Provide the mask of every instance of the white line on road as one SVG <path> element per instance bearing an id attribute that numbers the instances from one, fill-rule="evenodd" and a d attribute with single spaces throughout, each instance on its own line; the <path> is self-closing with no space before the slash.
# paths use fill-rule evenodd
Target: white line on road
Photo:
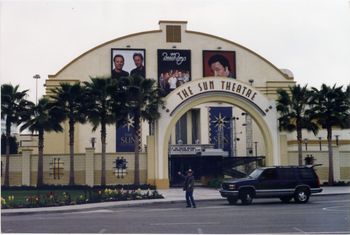
<path id="1" fill-rule="evenodd" d="M 104 227 L 103 229 L 102 229 L 98 232 L 99 234 L 104 233 L 107 231 Z"/>
<path id="2" fill-rule="evenodd" d="M 201 228 L 197 228 L 198 234 L 203 234 L 203 230 Z"/>
<path id="3" fill-rule="evenodd" d="M 304 234 L 306 234 L 306 232 L 296 227 L 293 228 L 293 229 Z"/>
<path id="4" fill-rule="evenodd" d="M 189 222 L 185 223 L 155 223 L 149 224 L 155 226 L 159 226 L 176 225 L 218 225 L 221 223 L 219 222 Z"/>

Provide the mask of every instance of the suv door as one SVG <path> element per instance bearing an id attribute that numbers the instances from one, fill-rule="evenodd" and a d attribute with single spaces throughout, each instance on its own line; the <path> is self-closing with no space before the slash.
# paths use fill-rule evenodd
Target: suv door
<path id="1" fill-rule="evenodd" d="M 276 168 L 267 168 L 269 169 L 265 169 L 259 177 L 258 182 L 256 186 L 256 196 L 259 197 L 270 197 L 276 196 L 276 193 L 282 186 L 279 179 L 278 173 Z"/>

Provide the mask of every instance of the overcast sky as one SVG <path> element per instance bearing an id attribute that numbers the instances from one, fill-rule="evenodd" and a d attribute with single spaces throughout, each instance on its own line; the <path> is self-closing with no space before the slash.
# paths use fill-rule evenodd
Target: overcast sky
<path id="1" fill-rule="evenodd" d="M 288 68 L 294 73 L 295 79 L 299 84 L 318 87 L 323 83 L 330 85 L 348 85 L 350 80 L 350 0 L 182 0 L 108 0 L 83 1 L 63 0 L 12 1 L 1 0 L 0 11 L 0 72 L 1 84 L 6 83 L 19 84 L 21 89 L 30 89 L 30 100 L 35 101 L 35 87 L 34 74 L 40 74 L 41 78 L 38 83 L 38 97 L 44 94 L 43 84 L 49 74 L 54 74 L 79 55 L 96 46 L 110 40 L 133 33 L 159 29 L 158 20 L 181 20 L 188 21 L 187 29 L 207 33 L 228 39 L 249 48 L 268 60 L 279 68 Z"/>

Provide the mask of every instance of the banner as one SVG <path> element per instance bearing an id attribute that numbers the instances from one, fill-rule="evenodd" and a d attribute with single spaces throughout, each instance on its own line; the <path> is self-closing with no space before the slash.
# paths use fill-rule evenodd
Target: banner
<path id="1" fill-rule="evenodd" d="M 215 148 L 223 149 L 223 150 L 228 152 L 230 157 L 231 155 L 231 149 L 232 145 L 231 136 L 231 127 L 232 111 L 232 107 L 210 107 L 208 108 L 209 114 L 209 143 L 214 145 Z"/>
<path id="2" fill-rule="evenodd" d="M 158 81 L 159 87 L 163 89 L 165 95 L 169 94 L 169 93 L 185 83 L 191 81 L 191 50 L 164 50 L 158 49 Z"/>
<path id="3" fill-rule="evenodd" d="M 233 51 L 203 51 L 203 77 L 215 76 L 216 77 L 221 77 L 236 78 L 236 61 L 235 52 Z"/>
<path id="4" fill-rule="evenodd" d="M 134 152 L 135 150 L 135 140 L 134 136 L 135 136 L 134 117 L 128 115 L 128 118 L 126 123 L 122 126 L 116 129 L 116 151 L 119 152 Z M 139 133 L 140 138 L 139 145 L 139 150 L 141 147 L 141 133 Z M 141 130 L 138 131 L 141 132 Z"/>

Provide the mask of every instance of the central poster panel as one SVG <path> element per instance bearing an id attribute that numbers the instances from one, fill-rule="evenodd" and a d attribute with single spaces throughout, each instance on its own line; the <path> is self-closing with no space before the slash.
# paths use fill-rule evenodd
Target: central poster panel
<path id="1" fill-rule="evenodd" d="M 158 49 L 158 82 L 159 86 L 164 92 L 164 96 L 165 96 L 178 87 L 182 85 L 187 82 L 191 81 L 191 50 L 168 50 Z"/>

